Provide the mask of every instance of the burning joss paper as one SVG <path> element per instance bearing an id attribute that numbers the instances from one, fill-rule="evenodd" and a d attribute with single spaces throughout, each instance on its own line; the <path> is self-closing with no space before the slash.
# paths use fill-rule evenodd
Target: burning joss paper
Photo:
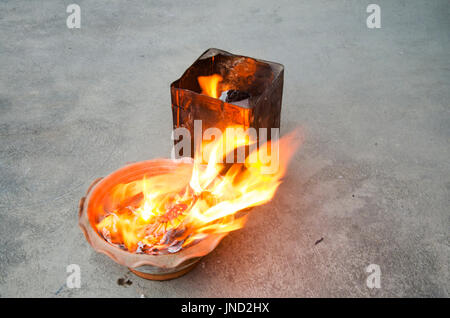
<path id="1" fill-rule="evenodd" d="M 215 141 L 203 144 L 203 149 L 210 155 L 206 163 L 202 159 L 202 153 L 196 153 L 193 163 L 156 176 L 146 177 L 126 183 L 120 183 L 114 186 L 104 203 L 100 208 L 95 226 L 99 234 L 110 243 L 128 251 L 136 253 L 157 254 L 175 253 L 211 235 L 233 231 L 243 227 L 246 220 L 246 215 L 238 212 L 248 208 L 264 204 L 273 198 L 286 170 L 288 161 L 299 144 L 296 134 L 292 133 L 280 139 L 270 141 L 266 144 L 277 143 L 270 148 L 280 152 L 271 159 L 277 161 L 277 169 L 268 173 L 265 169 L 270 163 L 264 161 L 261 152 L 266 151 L 266 147 L 260 147 L 248 155 L 243 163 L 237 163 L 230 165 L 223 164 L 224 150 L 227 142 L 224 134 Z M 249 146 L 250 138 L 235 138 L 233 149 L 244 146 Z"/>

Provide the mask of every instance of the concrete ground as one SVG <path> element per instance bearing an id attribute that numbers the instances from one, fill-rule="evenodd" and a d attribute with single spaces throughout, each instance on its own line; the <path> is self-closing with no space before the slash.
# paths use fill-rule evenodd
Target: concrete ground
<path id="1" fill-rule="evenodd" d="M 366 28 L 366 1 L 222 1 L 219 5 L 208 1 L 54 1 L 1 1 L 0 12 L 0 297 L 141 297 L 229 297 L 392 296 L 449 297 L 450 115 L 450 3 L 446 1 L 377 1 L 381 8 L 381 29 Z M 254 209 L 247 227 L 231 234 L 189 274 L 174 281 L 154 282 L 140 279 L 106 256 L 95 253 L 77 226 L 77 205 L 90 183 L 129 162 L 170 155 L 171 120 L 169 85 L 209 46 L 285 64 L 286 71 L 281 125 L 283 134 L 300 126 L 306 139 L 292 163 L 286 179 L 271 203 Z M 75 2 L 81 6 L 81 29 L 66 28 L 66 5 Z M 67 264 L 78 264 L 81 269 L 81 289 L 70 289 L 66 286 Z M 368 289 L 366 268 L 370 263 L 381 266 L 381 289 Z M 133 284 L 118 285 L 119 278 L 129 279 Z"/>

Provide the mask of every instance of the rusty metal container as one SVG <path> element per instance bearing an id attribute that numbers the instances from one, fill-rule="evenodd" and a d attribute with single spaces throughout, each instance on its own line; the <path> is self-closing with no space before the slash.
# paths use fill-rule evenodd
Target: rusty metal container
<path id="1" fill-rule="evenodd" d="M 280 128 L 280 121 L 284 74 L 284 66 L 278 63 L 266 61 L 245 56 L 235 55 L 219 49 L 211 48 L 204 52 L 184 73 L 180 78 L 172 83 L 170 87 L 171 93 L 173 124 L 174 129 L 181 127 L 187 128 L 194 139 L 194 120 L 201 120 L 203 131 L 213 126 L 222 130 L 229 126 L 238 125 L 245 128 L 254 127 L 259 135 L 259 128 L 269 128 L 267 132 L 270 141 L 270 128 Z M 198 81 L 198 76 L 209 76 L 213 74 L 219 74 L 228 87 L 248 94 L 250 98 L 244 103 L 228 102 L 203 94 Z M 194 153 L 194 141 L 191 140 L 191 157 Z M 174 154 L 179 158 L 184 154 Z M 174 140 L 175 145 L 180 140 Z"/>

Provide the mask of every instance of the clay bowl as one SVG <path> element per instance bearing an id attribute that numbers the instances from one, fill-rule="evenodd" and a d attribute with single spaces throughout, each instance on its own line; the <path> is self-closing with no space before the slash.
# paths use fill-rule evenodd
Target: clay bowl
<path id="1" fill-rule="evenodd" d="M 115 171 L 106 177 L 95 180 L 88 189 L 85 197 L 81 198 L 79 205 L 79 225 L 83 231 L 86 238 L 95 251 L 105 254 L 119 264 L 128 267 L 132 272 L 141 277 L 153 280 L 166 280 L 176 278 L 186 273 L 193 268 L 200 259 L 215 249 L 215 248 L 226 235 L 226 233 L 222 234 L 212 235 L 191 246 L 182 249 L 178 252 L 171 254 L 154 255 L 140 254 L 129 252 L 107 242 L 95 229 L 95 215 L 93 211 L 114 186 L 120 183 L 127 183 L 134 180 L 142 179 L 144 175 L 149 177 L 173 171 L 180 168 L 188 168 L 192 167 L 192 163 L 177 160 L 161 159 L 145 161 L 130 164 Z"/>

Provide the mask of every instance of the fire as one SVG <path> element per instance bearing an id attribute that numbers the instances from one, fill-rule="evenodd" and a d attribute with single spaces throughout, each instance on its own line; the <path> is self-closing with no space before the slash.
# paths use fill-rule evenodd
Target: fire
<path id="1" fill-rule="evenodd" d="M 220 93 L 218 87 L 220 82 L 224 81 L 223 80 L 222 76 L 218 74 L 214 74 L 210 76 L 200 76 L 197 78 L 201 89 L 203 89 L 201 93 L 209 96 L 214 98 L 218 98 L 220 97 Z"/>
<path id="2" fill-rule="evenodd" d="M 247 214 L 237 212 L 248 208 L 264 204 L 272 199 L 285 174 L 288 162 L 299 144 L 296 134 L 292 133 L 274 142 L 279 150 L 279 167 L 276 172 L 269 174 L 264 173 L 264 167 L 270 163 L 261 161 L 260 151 L 266 151 L 269 144 L 254 150 L 245 158 L 245 162 L 228 165 L 222 163 L 225 146 L 228 141 L 225 133 L 212 142 L 202 144 L 203 148 L 209 155 L 207 164 L 203 164 L 202 151 L 196 150 L 193 165 L 182 165 L 172 172 L 117 185 L 110 192 L 110 202 L 100 207 L 98 213 L 100 219 L 96 225 L 98 232 L 109 242 L 117 245 L 131 252 L 152 254 L 165 253 L 174 253 L 187 246 L 195 243 L 209 235 L 220 233 L 227 233 L 241 228 L 245 225 Z M 254 143 L 248 135 L 241 135 L 233 140 L 233 149 L 244 146 L 248 146 Z"/>

